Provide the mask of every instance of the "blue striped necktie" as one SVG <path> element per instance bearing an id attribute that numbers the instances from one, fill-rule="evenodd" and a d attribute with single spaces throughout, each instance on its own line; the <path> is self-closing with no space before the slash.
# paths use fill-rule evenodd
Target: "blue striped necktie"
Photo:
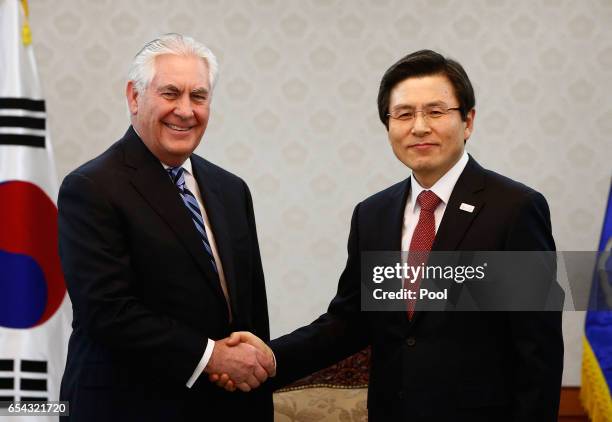
<path id="1" fill-rule="evenodd" d="M 208 255 L 215 272 L 218 272 L 213 253 L 206 233 L 204 221 L 197 201 L 194 195 L 185 185 L 184 170 L 182 167 L 172 167 L 167 169 L 168 172 L 172 180 L 178 188 L 181 197 L 197 230 L 199 233 L 206 251 Z"/>

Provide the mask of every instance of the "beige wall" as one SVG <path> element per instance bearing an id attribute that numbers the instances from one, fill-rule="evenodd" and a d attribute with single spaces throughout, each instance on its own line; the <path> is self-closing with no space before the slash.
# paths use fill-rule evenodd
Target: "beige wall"
<path id="1" fill-rule="evenodd" d="M 598 240 L 610 174 L 612 150 L 612 1 L 528 0 L 430 0 L 410 1 L 272 0 L 216 1 L 160 0 L 121 1 L 31 0 L 32 27 L 41 76 L 48 100 L 49 118 L 60 176 L 103 151 L 128 127 L 123 94 L 128 61 L 145 42 L 162 32 L 185 32 L 208 44 L 220 58 L 220 79 L 215 93 L 210 126 L 197 152 L 245 178 L 252 189 L 267 280 L 273 336 L 283 334 L 322 313 L 333 294 L 346 256 L 345 248 L 351 210 L 359 200 L 409 175 L 392 154 L 382 125 L 377 121 L 375 99 L 380 78 L 385 69 L 402 55 L 420 48 L 433 48 L 460 61 L 471 76 L 477 92 L 476 129 L 467 149 L 484 165 L 538 189 L 549 199 L 556 241 L 560 250 L 593 250 Z M 578 384 L 583 314 L 565 314 L 566 356 L 565 384 Z"/>

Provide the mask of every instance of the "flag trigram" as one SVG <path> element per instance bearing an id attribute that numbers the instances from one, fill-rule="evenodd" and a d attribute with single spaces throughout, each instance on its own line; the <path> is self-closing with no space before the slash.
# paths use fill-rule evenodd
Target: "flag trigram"
<path id="1" fill-rule="evenodd" d="M 0 145 L 16 145 L 40 148 L 45 148 L 46 124 L 46 112 L 44 100 L 40 100 L 25 98 L 0 98 Z"/>
<path id="2" fill-rule="evenodd" d="M 49 400 L 48 393 L 48 377 L 47 361 L 41 360 L 28 360 L 0 359 L 0 402 L 27 401 L 45 401 Z"/>

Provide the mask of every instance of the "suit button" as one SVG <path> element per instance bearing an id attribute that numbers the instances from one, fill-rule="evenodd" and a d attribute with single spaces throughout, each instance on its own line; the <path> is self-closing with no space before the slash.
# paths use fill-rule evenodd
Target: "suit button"
<path id="1" fill-rule="evenodd" d="M 398 398 L 401 400 L 403 400 L 405 398 L 405 394 L 404 391 L 399 391 L 397 394 Z"/>
<path id="2" fill-rule="evenodd" d="M 411 336 L 406 339 L 406 344 L 411 347 L 415 346 L 416 345 L 416 341 L 415 337 Z"/>

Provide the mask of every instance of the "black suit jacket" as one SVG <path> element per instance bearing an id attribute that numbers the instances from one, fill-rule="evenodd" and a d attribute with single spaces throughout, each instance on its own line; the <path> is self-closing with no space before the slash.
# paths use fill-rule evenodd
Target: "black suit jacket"
<path id="1" fill-rule="evenodd" d="M 410 188 L 409 178 L 359 203 L 354 210 L 348 244 L 348 261 L 340 279 L 337 292 L 327 312 L 311 324 L 271 342 L 277 361 L 276 386 L 283 385 L 307 374 L 325 367 L 369 345 L 372 349 L 368 398 L 370 421 L 517 421 L 556 422 L 559 400 L 563 355 L 561 312 L 417 312 L 410 323 L 405 312 L 360 312 L 361 251 L 400 251 L 403 215 Z M 471 157 L 453 191 L 438 230 L 432 251 L 500 251 L 555 250 L 548 207 L 542 195 L 527 187 L 481 167 Z M 472 213 L 458 209 L 463 202 L 476 206 Z"/>
<path id="2" fill-rule="evenodd" d="M 237 329 L 252 331 L 263 339 L 270 339 L 264 281 L 251 198 L 247 185 L 241 179 L 195 155 L 191 156 L 193 170 L 208 214 L 226 277 L 233 316 L 230 323 L 226 299 L 201 241 L 175 186 L 159 161 L 146 147 L 131 127 L 124 137 L 98 157 L 69 174 L 63 181 L 58 199 L 60 255 L 74 314 L 73 327 L 61 390 L 61 399 L 70 401 L 70 421 L 157 421 L 214 420 L 230 411 L 236 418 L 256 415 L 258 420 L 272 420 L 272 397 L 263 390 L 252 394 L 228 393 L 208 382 L 205 373 L 190 390 L 185 385 L 201 359 L 207 346 L 207 338 L 222 339 Z"/>

